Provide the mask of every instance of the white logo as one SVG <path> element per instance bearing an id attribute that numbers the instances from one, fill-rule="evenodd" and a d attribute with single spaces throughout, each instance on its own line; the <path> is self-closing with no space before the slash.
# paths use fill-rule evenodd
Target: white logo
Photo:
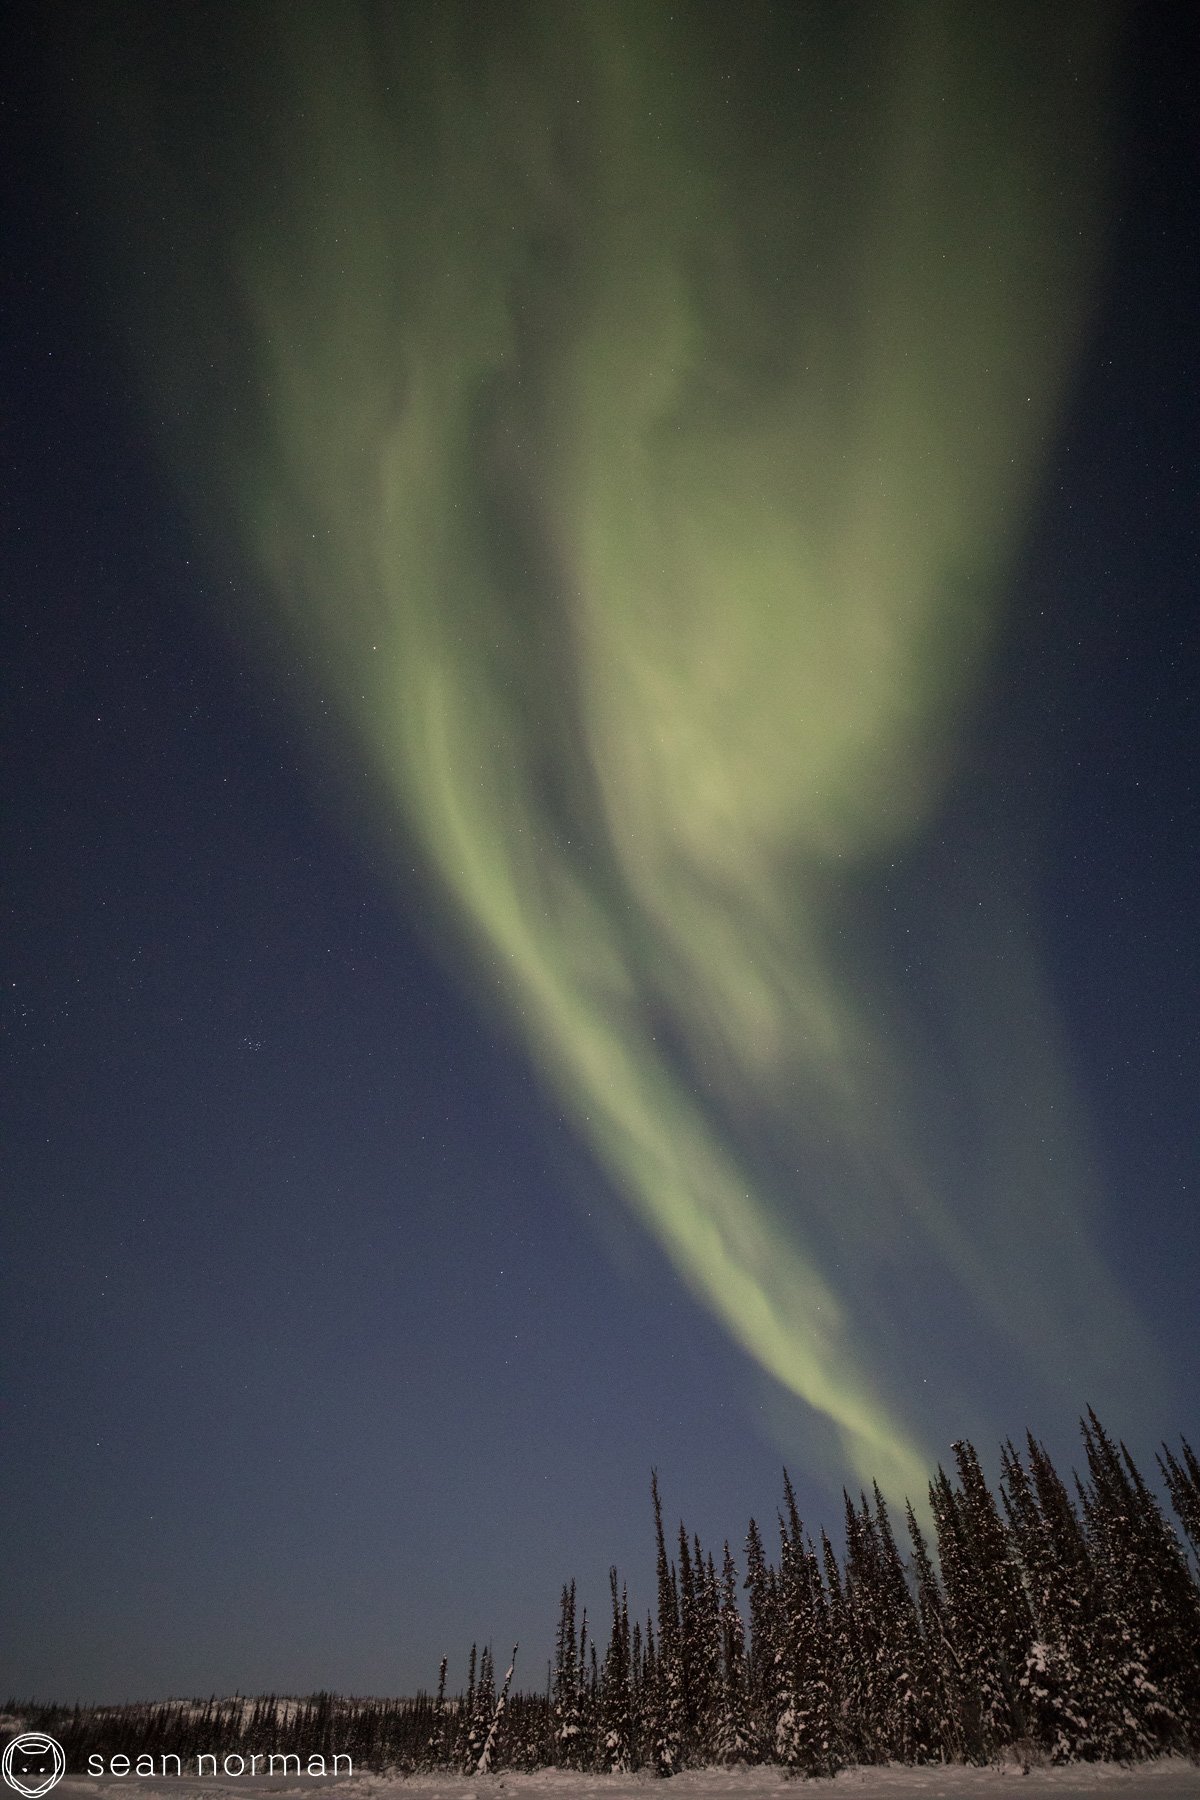
<path id="1" fill-rule="evenodd" d="M 47 1793 L 61 1780 L 66 1768 L 66 1760 L 62 1747 L 53 1737 L 41 1732 L 26 1732 L 11 1740 L 5 1748 L 0 1766 L 5 1782 L 28 1800 L 34 1800 Z"/>

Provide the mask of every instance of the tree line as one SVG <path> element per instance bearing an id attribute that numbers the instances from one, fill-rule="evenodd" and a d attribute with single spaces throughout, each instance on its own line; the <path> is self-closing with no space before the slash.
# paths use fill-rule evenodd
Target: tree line
<path id="1" fill-rule="evenodd" d="M 772 1555 L 754 1519 L 744 1546 L 748 1621 L 739 1604 L 739 1574 L 727 1542 L 718 1562 L 680 1525 L 676 1556 L 670 1557 L 656 1480 L 652 1484 L 657 1554 L 657 1615 L 630 1630 L 624 1594 L 611 1576 L 612 1617 L 606 1653 L 575 1640 L 575 1590 L 564 1589 L 551 1690 L 555 1764 L 592 1769 L 649 1768 L 662 1775 L 710 1762 L 769 1761 L 806 1775 L 830 1775 L 847 1764 L 985 1762 L 1007 1752 L 1048 1761 L 1135 1760 L 1170 1751 L 1200 1754 L 1200 1587 L 1181 1540 L 1130 1455 L 1090 1413 L 1082 1423 L 1087 1475 L 1068 1488 L 1040 1443 L 1002 1447 L 1000 1495 L 992 1494 L 973 1446 L 956 1443 L 952 1475 L 940 1467 L 928 1491 L 935 1538 L 931 1546 L 909 1505 L 903 1552 L 880 1489 L 844 1501 L 844 1552 L 805 1530 L 787 1474 Z M 1165 1448 L 1159 1465 L 1192 1553 L 1200 1557 L 1200 1464 L 1185 1441 L 1180 1458 Z"/>
<path id="2" fill-rule="evenodd" d="M 1182 1538 L 1132 1458 L 1090 1411 L 1081 1424 L 1087 1471 L 1066 1484 L 1037 1440 L 1002 1446 L 999 1492 L 992 1493 L 971 1443 L 954 1444 L 952 1473 L 940 1467 L 929 1488 L 932 1542 L 909 1505 L 899 1537 L 880 1489 L 844 1499 L 844 1547 L 806 1530 L 786 1471 L 782 1506 L 768 1535 L 751 1519 L 740 1568 L 727 1541 L 718 1559 L 680 1524 L 669 1545 L 656 1476 L 651 1485 L 656 1545 L 656 1607 L 643 1619 L 631 1619 L 626 1589 L 612 1569 L 602 1641 L 579 1608 L 573 1581 L 562 1588 L 554 1655 L 541 1692 L 512 1689 L 514 1655 L 499 1679 L 491 1647 L 471 1648 L 466 1691 L 448 1697 L 444 1658 L 435 1695 L 389 1701 L 316 1697 L 95 1709 L 18 1706 L 8 1709 L 60 1738 L 73 1768 L 91 1751 L 196 1753 L 211 1748 L 350 1755 L 359 1767 L 491 1769 L 555 1766 L 589 1772 L 648 1770 L 662 1776 L 711 1763 L 772 1762 L 798 1775 L 831 1775 L 847 1764 L 986 1762 L 1008 1754 L 1028 1761 L 1137 1760 L 1168 1752 L 1200 1755 L 1200 1464 L 1187 1442 L 1157 1459 Z"/>

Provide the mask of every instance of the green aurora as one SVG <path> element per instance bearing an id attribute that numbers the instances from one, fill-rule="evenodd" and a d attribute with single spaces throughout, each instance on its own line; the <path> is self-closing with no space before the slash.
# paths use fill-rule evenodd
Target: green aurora
<path id="1" fill-rule="evenodd" d="M 446 949 L 508 1018 L 628 1205 L 740 1346 L 808 1412 L 812 1453 L 896 1493 L 922 1493 L 930 1459 L 912 1393 L 903 1292 L 933 1269 L 1016 1355 L 1052 1363 L 1067 1390 L 1138 1362 L 1138 1334 L 1096 1250 L 1086 1132 L 1027 924 L 980 859 L 930 927 L 937 966 L 905 977 L 877 929 L 880 886 L 936 832 L 1084 328 L 1102 240 L 1111 19 L 1101 6 L 737 7 L 590 2 L 501 8 L 283 5 L 231 10 L 221 33 L 138 70 L 111 32 L 87 51 L 109 103 L 107 214 L 152 414 L 206 528 L 257 571 L 245 628 L 304 666 L 313 710 L 333 709 L 429 877 Z M 938 1120 L 954 1117 L 961 1160 L 938 1151 Z"/>

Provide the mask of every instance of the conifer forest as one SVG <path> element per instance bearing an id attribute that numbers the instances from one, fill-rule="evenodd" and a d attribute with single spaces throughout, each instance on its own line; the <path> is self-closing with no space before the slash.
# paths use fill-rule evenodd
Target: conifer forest
<path id="1" fill-rule="evenodd" d="M 1140 1760 L 1172 1752 L 1200 1758 L 1200 1462 L 1187 1442 L 1157 1458 L 1175 1524 L 1129 1453 L 1090 1412 L 1083 1424 L 1084 1472 L 1065 1480 L 1037 1440 L 1002 1447 L 999 1492 L 991 1490 L 974 1447 L 961 1441 L 930 1485 L 931 1536 L 910 1506 L 903 1521 L 893 1518 L 880 1491 L 846 1497 L 841 1548 L 802 1521 L 786 1473 L 780 1512 L 766 1525 L 751 1519 L 740 1557 L 728 1541 L 716 1549 L 665 1523 L 656 1476 L 651 1491 L 656 1542 L 656 1607 L 634 1618 L 616 1568 L 601 1618 L 586 1613 L 572 1581 L 563 1586 L 553 1660 L 536 1688 L 520 1685 L 511 1658 L 472 1645 L 465 1690 L 448 1695 L 444 1659 L 435 1693 L 402 1700 L 240 1699 L 84 1709 L 9 1702 L 9 1710 L 59 1737 L 74 1768 L 94 1752 L 193 1758 L 209 1750 L 352 1758 L 357 1767 L 464 1770 L 557 1768 L 661 1775 L 710 1764 L 773 1763 L 800 1776 L 828 1776 L 849 1765 Z"/>

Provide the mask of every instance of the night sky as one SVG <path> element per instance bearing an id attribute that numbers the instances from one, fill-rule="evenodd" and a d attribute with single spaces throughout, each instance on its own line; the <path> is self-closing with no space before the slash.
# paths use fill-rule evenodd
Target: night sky
<path id="1" fill-rule="evenodd" d="M 1163 1438 L 1200 1434 L 1197 667 L 1200 315 L 1198 32 L 1189 8 L 1147 7 L 1109 29 L 1101 9 L 612 5 L 578 7 L 196 6 L 173 28 L 134 5 L 23 9 L 3 74 L 2 469 L 4 1484 L 0 1691 L 73 1701 L 239 1691 L 400 1693 L 464 1679 L 471 1640 L 523 1644 L 517 1679 L 540 1684 L 564 1580 L 602 1618 L 613 1561 L 644 1612 L 652 1586 L 650 1475 L 707 1546 L 773 1517 L 788 1464 L 806 1521 L 836 1525 L 843 1482 L 910 1494 L 964 1434 L 994 1471 L 998 1441 L 1031 1427 L 1069 1470 L 1086 1404 L 1147 1463 Z"/>

